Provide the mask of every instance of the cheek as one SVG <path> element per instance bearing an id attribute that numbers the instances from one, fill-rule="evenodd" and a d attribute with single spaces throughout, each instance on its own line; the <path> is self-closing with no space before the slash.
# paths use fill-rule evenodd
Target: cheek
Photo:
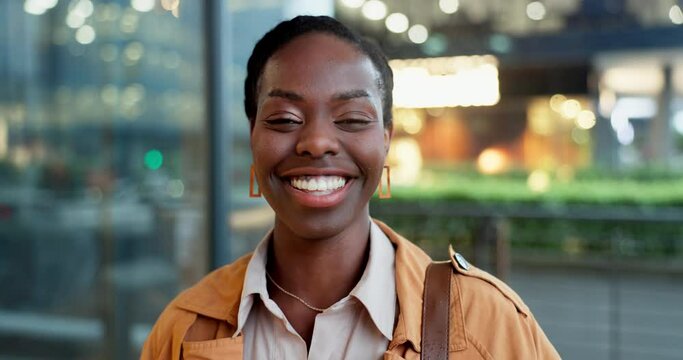
<path id="1" fill-rule="evenodd" d="M 359 139 L 354 141 L 357 146 L 354 147 L 356 150 L 353 155 L 357 163 L 362 169 L 370 183 L 378 182 L 381 175 L 382 169 L 385 164 L 385 153 L 384 140 L 383 136 L 374 136 L 370 139 Z M 375 146 L 366 146 L 369 144 L 373 144 Z"/>
<path id="2" fill-rule="evenodd" d="M 251 137 L 251 149 L 254 162 L 257 167 L 257 171 L 263 174 L 269 170 L 268 168 L 277 163 L 287 147 L 287 143 L 281 139 L 278 139 L 276 135 L 259 131 L 255 129 Z"/>

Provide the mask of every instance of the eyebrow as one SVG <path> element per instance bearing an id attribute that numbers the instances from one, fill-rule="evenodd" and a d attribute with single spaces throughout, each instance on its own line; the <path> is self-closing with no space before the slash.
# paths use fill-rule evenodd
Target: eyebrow
<path id="1" fill-rule="evenodd" d="M 300 101 L 304 100 L 303 96 L 294 92 L 280 89 L 272 89 L 268 94 L 269 97 L 279 97 L 294 101 Z"/>
<path id="2" fill-rule="evenodd" d="M 332 98 L 337 101 L 346 101 L 358 98 L 366 98 L 370 97 L 369 93 L 365 90 L 361 89 L 356 89 L 335 94 Z M 296 92 L 280 89 L 272 89 L 268 94 L 269 97 L 278 97 L 286 99 L 293 101 L 303 101 L 304 97 Z"/>
<path id="3" fill-rule="evenodd" d="M 367 91 L 360 89 L 356 90 L 352 90 L 344 92 L 339 93 L 334 96 L 333 97 L 334 100 L 342 100 L 342 101 L 355 99 L 356 98 L 361 98 L 365 97 L 366 98 L 370 96 Z"/>

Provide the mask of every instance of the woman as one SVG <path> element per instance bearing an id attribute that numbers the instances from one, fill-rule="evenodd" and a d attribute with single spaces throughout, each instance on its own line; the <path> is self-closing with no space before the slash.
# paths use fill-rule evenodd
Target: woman
<path id="1" fill-rule="evenodd" d="M 182 293 L 165 309 L 145 343 L 142 359 L 418 359 L 421 351 L 422 300 L 426 267 L 432 262 L 426 254 L 385 225 L 370 218 L 368 203 L 379 184 L 392 135 L 392 73 L 383 54 L 333 18 L 302 16 L 280 23 L 257 43 L 248 63 L 248 73 L 245 83 L 245 110 L 251 124 L 252 169 L 261 192 L 276 214 L 274 227 L 252 253 L 212 273 L 192 288 Z M 541 359 L 560 358 L 524 304 L 514 292 L 491 276 L 452 256 L 453 271 L 448 270 L 451 284 L 448 345 L 450 359 Z"/>

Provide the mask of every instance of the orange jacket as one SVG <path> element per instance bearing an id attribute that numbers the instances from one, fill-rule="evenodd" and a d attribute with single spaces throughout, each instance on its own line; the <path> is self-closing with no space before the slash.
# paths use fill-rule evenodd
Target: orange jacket
<path id="1" fill-rule="evenodd" d="M 456 260 L 453 250 L 449 249 L 452 264 L 455 270 L 451 279 L 451 300 L 449 346 L 450 358 L 459 360 L 478 359 L 560 359 L 558 354 L 541 329 L 528 308 L 515 292 L 495 277 L 472 266 L 465 270 Z M 250 255 L 246 255 L 236 261 L 213 272 L 172 301 L 162 313 L 145 343 L 140 359 L 182 359 L 189 360 L 242 359 L 242 336 L 232 338 L 237 322 L 237 316 L 244 278 Z M 381 222 L 376 222 L 396 248 L 396 284 L 399 312 L 391 342 L 384 356 L 384 360 L 419 359 L 421 348 L 421 328 L 423 283 L 426 269 L 431 260 L 423 251 Z"/>

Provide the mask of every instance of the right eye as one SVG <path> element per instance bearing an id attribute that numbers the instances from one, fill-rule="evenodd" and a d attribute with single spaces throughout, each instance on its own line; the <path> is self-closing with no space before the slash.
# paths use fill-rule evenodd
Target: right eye
<path id="1" fill-rule="evenodd" d="M 276 119 L 272 119 L 264 120 L 265 123 L 269 125 L 286 125 L 301 124 L 302 122 L 298 120 L 286 118 L 280 118 Z"/>
<path id="2" fill-rule="evenodd" d="M 296 119 L 288 118 L 275 118 L 273 119 L 268 119 L 264 120 L 266 127 L 273 130 L 281 132 L 285 132 L 294 131 L 297 127 L 303 123 L 302 121 Z"/>

